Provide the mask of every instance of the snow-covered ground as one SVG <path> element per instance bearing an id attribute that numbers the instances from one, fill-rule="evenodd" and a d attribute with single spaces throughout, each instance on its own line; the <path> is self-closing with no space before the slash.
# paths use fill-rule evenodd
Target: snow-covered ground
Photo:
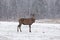
<path id="1" fill-rule="evenodd" d="M 0 21 L 0 40 L 60 40 L 60 24 L 56 24 L 44 23 L 36 23 L 32 24 L 32 30 L 31 28 L 32 32 L 30 34 L 28 25 L 22 25 L 22 32 L 17 32 L 17 28 L 18 22 L 4 22 Z"/>

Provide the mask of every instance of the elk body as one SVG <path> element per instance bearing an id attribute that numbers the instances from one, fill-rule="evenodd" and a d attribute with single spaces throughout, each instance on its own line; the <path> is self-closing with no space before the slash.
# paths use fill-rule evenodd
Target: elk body
<path id="1" fill-rule="evenodd" d="M 20 28 L 20 32 L 22 32 L 21 27 L 22 23 L 24 25 L 29 25 L 29 32 L 31 32 L 31 26 L 35 21 L 35 19 L 33 15 L 32 18 L 23 18 L 19 19 L 19 24 L 17 28 L 17 30 L 18 32 Z"/>

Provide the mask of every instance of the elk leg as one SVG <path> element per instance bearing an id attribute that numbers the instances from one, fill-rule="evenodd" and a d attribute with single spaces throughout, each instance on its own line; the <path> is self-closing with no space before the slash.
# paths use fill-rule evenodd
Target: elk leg
<path id="1" fill-rule="evenodd" d="M 19 24 L 17 28 L 17 33 L 19 30 L 19 28 L 21 33 L 21 24 Z"/>
<path id="2" fill-rule="evenodd" d="M 22 32 L 21 27 L 21 23 L 20 25 L 19 29 L 20 27 L 20 32 Z"/>
<path id="3" fill-rule="evenodd" d="M 31 32 L 31 25 L 29 25 L 29 32 Z"/>
<path id="4" fill-rule="evenodd" d="M 20 25 L 18 25 L 17 30 L 18 33 L 19 31 L 19 29 Z"/>

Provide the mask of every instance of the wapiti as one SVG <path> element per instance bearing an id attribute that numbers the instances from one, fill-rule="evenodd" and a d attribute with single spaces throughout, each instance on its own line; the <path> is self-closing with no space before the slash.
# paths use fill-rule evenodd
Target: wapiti
<path id="1" fill-rule="evenodd" d="M 34 14 L 30 15 L 33 17 L 29 18 L 20 18 L 19 21 L 19 25 L 17 27 L 17 31 L 18 33 L 20 29 L 20 32 L 22 32 L 21 27 L 22 23 L 24 25 L 29 25 L 29 32 L 31 32 L 31 26 L 35 21 L 35 15 Z"/>

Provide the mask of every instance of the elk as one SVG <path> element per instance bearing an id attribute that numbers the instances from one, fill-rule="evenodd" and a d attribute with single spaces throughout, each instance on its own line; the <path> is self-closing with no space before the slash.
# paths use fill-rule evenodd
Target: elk
<path id="1" fill-rule="evenodd" d="M 24 25 L 29 25 L 29 32 L 31 32 L 31 26 L 35 21 L 35 15 L 34 14 L 30 15 L 33 17 L 29 18 L 20 18 L 19 21 L 19 25 L 17 27 L 17 32 L 18 32 L 20 28 L 20 32 L 22 32 L 21 27 L 22 23 Z"/>

